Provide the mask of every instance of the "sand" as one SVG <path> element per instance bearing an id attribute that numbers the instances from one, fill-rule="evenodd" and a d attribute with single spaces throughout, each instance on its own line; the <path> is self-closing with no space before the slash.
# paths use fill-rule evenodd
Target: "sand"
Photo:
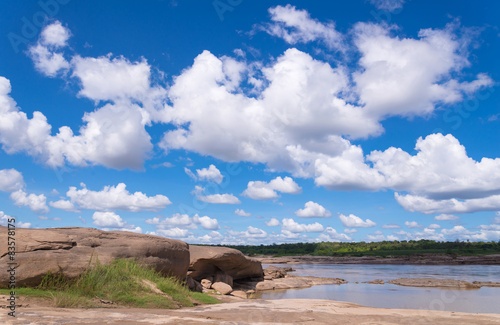
<path id="1" fill-rule="evenodd" d="M 302 299 L 262 300 L 239 300 L 233 297 L 232 302 L 215 305 L 207 305 L 173 310 L 111 308 L 76 309 L 35 306 L 21 307 L 17 309 L 17 316 L 15 321 L 10 318 L 4 308 L 0 309 L 0 324 L 146 324 L 171 324 L 180 325 L 203 324 L 239 325 L 250 324 L 353 324 L 409 324 L 413 325 L 422 324 L 500 324 L 500 314 L 472 314 L 455 312 L 376 308 L 366 307 L 351 303 L 326 300 Z"/>

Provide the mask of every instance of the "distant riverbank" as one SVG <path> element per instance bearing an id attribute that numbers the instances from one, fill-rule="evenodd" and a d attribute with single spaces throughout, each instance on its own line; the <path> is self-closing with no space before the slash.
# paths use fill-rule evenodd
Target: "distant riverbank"
<path id="1" fill-rule="evenodd" d="M 272 256 L 254 256 L 264 264 L 377 264 L 418 265 L 500 265 L 500 254 L 488 255 L 464 256 L 459 256 L 447 254 L 415 254 L 404 256 L 388 256 L 384 257 L 376 256 L 363 256 L 359 257 L 355 256 L 313 256 L 309 255 L 276 257 Z"/>

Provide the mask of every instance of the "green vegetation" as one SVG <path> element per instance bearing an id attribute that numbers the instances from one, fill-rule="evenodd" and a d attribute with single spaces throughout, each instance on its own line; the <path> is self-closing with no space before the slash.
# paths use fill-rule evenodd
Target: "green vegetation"
<path id="1" fill-rule="evenodd" d="M 412 240 L 410 241 L 392 241 L 372 242 L 368 243 L 364 242 L 351 242 L 333 243 L 331 242 L 309 243 L 280 244 L 253 246 L 225 246 L 237 249 L 250 256 L 263 255 L 285 256 L 304 255 L 329 256 L 396 256 L 431 253 L 461 255 L 477 255 L 500 254 L 500 242 L 468 242 L 459 241 L 449 242 L 442 242 L 430 240 L 422 240 L 416 241 Z"/>
<path id="2" fill-rule="evenodd" d="M 60 274 L 47 274 L 36 288 L 16 288 L 17 295 L 51 299 L 55 307 L 98 307 L 102 301 L 115 303 L 120 305 L 147 308 L 176 308 L 184 306 L 191 306 L 201 303 L 220 303 L 216 298 L 200 293 L 192 292 L 176 278 L 165 278 L 151 268 L 143 267 L 133 260 L 125 259 L 118 259 L 108 265 L 97 264 L 90 268 L 77 278 L 69 280 Z M 8 294 L 9 290 L 3 288 L 0 293 Z"/>

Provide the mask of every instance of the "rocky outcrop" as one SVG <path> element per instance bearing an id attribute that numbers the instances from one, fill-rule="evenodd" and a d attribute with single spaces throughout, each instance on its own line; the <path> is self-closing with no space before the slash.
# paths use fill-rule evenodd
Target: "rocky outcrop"
<path id="1" fill-rule="evenodd" d="M 188 271 L 188 275 L 197 281 L 212 278 L 214 282 L 223 282 L 232 285 L 232 281 L 248 278 L 259 278 L 263 276 L 263 272 L 261 263 L 254 259 L 245 256 L 239 250 L 223 247 L 214 247 L 190 245 L 190 262 Z"/>
<path id="2" fill-rule="evenodd" d="M 324 278 L 308 276 L 294 276 L 287 273 L 295 270 L 289 267 L 284 267 L 268 266 L 264 271 L 264 279 L 258 280 L 256 279 L 252 281 L 238 282 L 235 285 L 235 290 L 240 290 L 245 292 L 251 296 L 256 291 L 263 291 L 285 289 L 292 289 L 307 288 L 315 285 L 336 284 L 338 285 L 347 283 L 347 281 L 337 278 Z"/>
<path id="3" fill-rule="evenodd" d="M 184 281 L 189 264 L 189 245 L 181 241 L 156 236 L 117 231 L 103 231 L 91 228 L 70 227 L 69 228 L 35 229 L 17 229 L 15 234 L 16 250 L 15 260 L 18 264 L 16 271 L 16 285 L 37 285 L 43 276 L 49 272 L 54 273 L 60 272 L 70 278 L 78 276 L 88 267 L 98 260 L 103 264 L 107 264 L 117 258 L 136 258 L 139 263 L 153 267 L 163 274 L 177 277 Z M 8 264 L 7 245 L 0 245 L 0 262 L 3 266 Z M 8 272 L 0 272 L 0 286 L 5 287 L 8 283 Z M 0 226 L 0 242 L 7 243 L 7 228 Z"/>
<path id="4" fill-rule="evenodd" d="M 285 277 L 289 271 L 290 272 L 295 271 L 293 268 L 289 267 L 278 267 L 271 265 L 264 270 L 264 280 L 270 280 Z"/>
<path id="5" fill-rule="evenodd" d="M 238 250 L 224 247 L 214 247 L 190 245 L 190 263 L 188 273 L 188 277 L 200 282 L 204 292 L 208 292 L 211 290 L 215 290 L 224 295 L 231 294 L 236 281 L 240 281 L 245 282 L 253 278 L 261 280 L 263 276 L 262 264 L 258 261 L 247 257 Z M 236 293 L 242 296 L 244 294 Z"/>
<path id="6" fill-rule="evenodd" d="M 385 281 L 380 279 L 376 279 L 371 281 L 366 281 L 362 283 L 373 284 L 378 284 L 382 285 L 385 284 Z"/>
<path id="7" fill-rule="evenodd" d="M 402 286 L 421 287 L 444 287 L 449 288 L 472 289 L 478 289 L 482 286 L 464 281 L 449 279 L 443 279 L 421 278 L 401 278 L 399 279 L 391 280 L 386 283 L 394 284 Z"/>
<path id="8" fill-rule="evenodd" d="M 473 281 L 472 284 L 477 285 L 483 287 L 500 287 L 500 282 L 482 281 Z"/>
<path id="9" fill-rule="evenodd" d="M 217 291 L 223 295 L 226 295 L 232 292 L 233 290 L 231 286 L 225 283 L 221 282 L 216 282 L 212 284 L 212 289 L 216 290 Z"/>

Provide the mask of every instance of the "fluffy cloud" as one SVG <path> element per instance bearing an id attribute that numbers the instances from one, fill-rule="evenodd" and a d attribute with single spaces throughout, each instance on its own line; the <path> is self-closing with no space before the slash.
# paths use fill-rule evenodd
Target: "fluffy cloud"
<path id="1" fill-rule="evenodd" d="M 347 235 L 342 233 L 338 233 L 335 229 L 331 227 L 327 227 L 324 232 L 318 236 L 318 240 L 320 241 L 335 242 L 348 241 L 352 241 L 352 238 Z"/>
<path id="2" fill-rule="evenodd" d="M 271 35 L 284 39 L 288 44 L 306 43 L 318 40 L 323 42 L 328 48 L 333 49 L 342 50 L 342 34 L 335 30 L 335 24 L 331 22 L 325 24 L 311 18 L 309 14 L 306 10 L 297 10 L 296 7 L 289 5 L 283 6 L 276 6 L 268 10 L 271 16 L 272 23 L 266 25 L 261 27 L 263 30 Z"/>
<path id="3" fill-rule="evenodd" d="M 450 221 L 459 219 L 460 217 L 454 215 L 448 214 L 441 214 L 439 215 L 434 217 L 434 220 L 439 221 Z"/>
<path id="4" fill-rule="evenodd" d="M 197 225 L 199 225 L 203 228 L 209 230 L 216 230 L 220 228 L 219 224 L 217 219 L 206 216 L 201 217 L 196 213 L 192 218 L 185 214 L 174 213 L 170 218 L 166 218 L 160 221 L 160 218 L 156 217 L 152 219 L 147 219 L 145 222 L 149 224 L 157 225 L 157 229 L 166 229 L 174 227 L 178 228 L 187 229 L 197 229 Z"/>
<path id="5" fill-rule="evenodd" d="M 269 182 L 257 181 L 250 181 L 247 186 L 247 189 L 241 194 L 255 200 L 262 200 L 278 198 L 279 196 L 278 192 L 285 193 L 293 194 L 297 194 L 301 192 L 301 188 L 298 184 L 294 182 L 292 178 L 288 177 L 283 178 L 277 177 Z"/>
<path id="6" fill-rule="evenodd" d="M 107 212 L 95 211 L 92 217 L 93 224 L 101 228 L 106 231 L 110 230 L 117 231 L 126 231 L 138 233 L 142 233 L 142 229 L 133 225 L 129 224 L 125 221 L 117 214 L 113 212 Z"/>
<path id="7" fill-rule="evenodd" d="M 269 219 L 271 220 L 265 222 L 266 226 L 270 227 L 279 226 L 281 224 L 278 219 L 274 218 Z"/>
<path id="8" fill-rule="evenodd" d="M 416 221 L 405 221 L 405 226 L 407 226 L 409 228 L 419 228 L 423 226 L 419 225 Z"/>
<path id="9" fill-rule="evenodd" d="M 353 32 L 353 44 L 359 55 L 359 70 L 353 70 L 351 62 L 341 62 L 335 66 L 313 58 L 308 54 L 292 48 L 269 64 L 241 61 L 225 56 L 218 58 L 206 51 L 200 54 L 192 65 L 175 78 L 171 87 L 167 89 L 152 84 L 151 68 L 145 59 L 133 62 L 123 57 L 102 56 L 95 58 L 75 55 L 70 61 L 71 77 L 78 79 L 81 87 L 79 95 L 97 101 L 112 101 L 103 107 L 84 116 L 85 125 L 80 128 L 80 136 L 67 127 L 61 127 L 56 135 L 51 136 L 51 127 L 42 113 L 35 112 L 30 120 L 14 106 L 9 105 L 9 125 L 27 135 L 22 139 L 6 138 L 9 132 L 0 126 L 0 140 L 8 153 L 24 151 L 50 166 L 60 166 L 66 162 L 77 165 L 98 164 L 113 168 L 141 168 L 152 148 L 151 139 L 144 127 L 154 122 L 170 123 L 175 129 L 166 132 L 161 142 L 162 149 L 185 149 L 229 161 L 246 161 L 266 163 L 270 169 L 287 171 L 301 177 L 315 177 L 318 184 L 337 189 L 345 188 L 378 189 L 387 185 L 384 176 L 366 166 L 361 149 L 341 137 L 358 138 L 377 135 L 384 131 L 379 122 L 389 116 L 429 115 L 438 104 L 459 102 L 464 94 L 492 84 L 485 74 L 470 82 L 463 82 L 456 77 L 467 64 L 467 40 L 456 37 L 457 24 L 434 30 L 422 30 L 417 38 L 399 38 L 389 27 L 372 24 L 357 24 Z M 319 40 L 331 47 L 337 47 L 343 36 L 335 30 L 333 23 L 322 23 L 311 18 L 307 12 L 291 6 L 278 6 L 270 9 L 272 23 L 268 26 L 271 34 L 284 38 L 291 43 Z M 64 47 L 70 34 L 59 22 L 48 27 L 40 39 L 41 44 Z M 249 96 L 243 84 L 253 85 Z M 346 176 L 334 171 L 353 171 Z M 3 96 L 6 101 L 14 102 L 9 96 Z"/>
<path id="10" fill-rule="evenodd" d="M 198 174 L 194 174 L 191 170 L 186 167 L 184 169 L 187 175 L 193 179 L 198 180 L 212 182 L 219 184 L 223 181 L 223 176 L 220 172 L 215 165 L 211 164 L 209 168 L 197 169 L 196 172 Z"/>
<path id="11" fill-rule="evenodd" d="M 73 68 L 73 72 L 72 76 L 80 80 L 82 88 L 78 95 L 97 101 L 102 100 L 110 100 L 131 99 L 142 100 L 147 96 L 150 89 L 150 68 L 146 61 L 131 62 L 127 59 L 123 57 L 112 58 L 108 57 L 100 57 L 96 58 L 75 56 L 72 61 Z"/>
<path id="12" fill-rule="evenodd" d="M 450 229 L 442 229 L 442 234 L 446 235 L 450 239 L 455 238 L 461 240 L 478 240 L 483 241 L 496 240 L 500 240 L 500 229 L 495 227 L 488 226 L 480 226 L 481 229 L 477 231 L 473 231 L 469 230 L 462 226 L 455 226 Z"/>
<path id="13" fill-rule="evenodd" d="M 291 232 L 293 233 L 314 232 L 322 232 L 324 229 L 323 225 L 322 225 L 317 222 L 316 222 L 312 224 L 300 224 L 294 221 L 293 219 L 289 218 L 286 218 L 282 219 L 282 230 L 286 230 Z"/>
<path id="14" fill-rule="evenodd" d="M 269 236 L 267 232 L 259 228 L 249 226 L 248 225 L 247 230 L 239 232 L 237 231 L 229 231 L 230 235 L 240 239 L 241 241 L 239 242 L 243 243 L 248 241 L 253 242 L 262 242 L 263 239 L 268 237 Z"/>
<path id="15" fill-rule="evenodd" d="M 199 179 L 205 181 L 212 181 L 218 184 L 222 183 L 223 177 L 223 176 L 220 172 L 216 167 L 216 166 L 212 164 L 208 167 L 210 168 L 197 169 L 196 171 Z"/>
<path id="16" fill-rule="evenodd" d="M 106 186 L 100 191 L 94 191 L 87 189 L 86 185 L 81 183 L 81 190 L 74 187 L 70 187 L 66 194 L 70 201 L 60 200 L 50 204 L 55 207 L 71 207 L 79 209 L 84 209 L 104 211 L 115 210 L 122 210 L 134 212 L 147 211 L 157 211 L 161 210 L 171 203 L 169 199 L 163 195 L 157 195 L 150 197 L 141 192 L 136 192 L 132 194 L 127 190 L 125 183 L 120 183 L 115 186 Z"/>
<path id="17" fill-rule="evenodd" d="M 392 147 L 384 151 L 373 151 L 365 158 L 360 147 L 353 147 L 349 150 L 343 152 L 341 156 L 329 159 L 325 161 L 317 160 L 316 165 L 317 174 L 316 184 L 335 189 L 354 189 L 377 190 L 384 188 L 389 188 L 400 191 L 407 191 L 439 199 L 454 197 L 468 198 L 475 195 L 483 195 L 492 191 L 500 190 L 500 158 L 494 159 L 484 158 L 478 162 L 467 156 L 465 148 L 456 138 L 449 134 L 445 136 L 438 133 L 417 140 L 415 148 L 417 154 L 413 156 L 401 149 Z M 365 161 L 372 163 L 374 167 L 369 167 Z"/>
<path id="18" fill-rule="evenodd" d="M 395 197 L 397 201 L 402 207 L 411 212 L 416 212 L 416 211 L 427 214 L 444 213 L 442 214 L 463 213 L 469 213 L 481 211 L 497 211 L 500 207 L 500 195 L 494 195 L 481 198 L 462 200 L 453 199 L 437 200 L 430 199 L 422 196 L 412 195 L 401 195 L 395 192 Z"/>
<path id="19" fill-rule="evenodd" d="M 49 205 L 55 208 L 67 211 L 78 212 L 79 212 L 79 210 L 75 208 L 74 204 L 70 201 L 64 200 L 59 200 L 57 201 L 49 202 Z"/>
<path id="20" fill-rule="evenodd" d="M 193 219 L 186 214 L 175 213 L 171 217 L 167 218 L 160 220 L 159 216 L 152 219 L 147 219 L 145 222 L 148 224 L 160 225 L 164 226 L 173 227 L 178 227 L 190 229 L 196 229 L 196 226 L 194 224 Z"/>
<path id="21" fill-rule="evenodd" d="M 191 193 L 196 196 L 198 200 L 206 203 L 219 204 L 240 204 L 241 202 L 237 197 L 232 194 L 218 194 L 220 193 L 215 194 L 205 195 L 205 188 L 200 186 L 195 186 L 195 191 L 194 189 Z"/>
<path id="22" fill-rule="evenodd" d="M 29 48 L 29 53 L 35 65 L 36 69 L 47 76 L 51 77 L 55 77 L 61 70 L 65 70 L 69 69 L 70 64 L 64 57 L 61 53 L 51 51 L 48 47 L 42 45 L 42 44 L 38 44 Z"/>
<path id="23" fill-rule="evenodd" d="M 46 203 L 46 197 L 42 194 L 38 195 L 32 194 L 28 194 L 23 190 L 18 190 L 11 193 L 10 197 L 14 204 L 18 206 L 27 206 L 34 212 L 40 214 L 45 214 L 50 211 Z"/>
<path id="24" fill-rule="evenodd" d="M 43 45 L 52 46 L 58 48 L 67 46 L 67 42 L 71 35 L 70 30 L 62 25 L 60 21 L 56 21 L 51 24 L 46 26 L 42 31 L 40 41 Z"/>
<path id="25" fill-rule="evenodd" d="M 9 222 L 9 219 L 11 219 L 11 216 L 7 215 L 2 211 L 0 211 L 0 225 L 7 227 L 9 223 L 13 225 L 13 221 Z M 28 223 L 22 222 L 16 219 L 15 224 L 17 228 L 31 228 L 31 223 Z"/>
<path id="26" fill-rule="evenodd" d="M 348 216 L 341 214 L 338 216 L 342 223 L 345 227 L 354 228 L 360 228 L 373 227 L 377 224 L 369 219 L 366 219 L 364 222 L 361 218 L 351 214 Z"/>
<path id="27" fill-rule="evenodd" d="M 23 188 L 25 184 L 22 174 L 18 171 L 14 169 L 4 169 L 0 171 L 0 191 L 11 192 L 19 190 Z"/>
<path id="28" fill-rule="evenodd" d="M 125 226 L 126 224 L 120 216 L 113 212 L 95 212 L 92 217 L 94 226 L 95 225 L 101 227 L 117 228 L 121 228 Z"/>
<path id="29" fill-rule="evenodd" d="M 215 230 L 220 229 L 217 219 L 208 217 L 208 216 L 199 217 L 198 215 L 195 215 L 193 218 L 194 223 L 199 224 L 200 224 L 202 228 L 210 230 Z"/>
<path id="30" fill-rule="evenodd" d="M 79 166 L 98 165 L 119 169 L 140 169 L 152 150 L 151 138 L 145 127 L 154 123 L 170 124 L 160 143 L 163 150 L 184 149 L 228 161 L 246 161 L 264 163 L 272 171 L 287 171 L 298 177 L 313 177 L 317 185 L 337 190 L 373 190 L 389 189 L 411 193 L 395 197 L 407 210 L 428 213 L 459 213 L 500 209 L 498 197 L 490 194 L 500 191 L 500 160 L 486 158 L 476 161 L 467 156 L 465 149 L 452 135 L 433 134 L 417 141 L 416 156 L 392 147 L 382 152 L 376 150 L 365 157 L 362 149 L 344 138 L 356 139 L 379 135 L 384 131 L 380 121 L 392 116 L 430 116 L 438 106 L 456 103 L 478 90 L 492 85 L 492 79 L 480 73 L 472 81 L 462 81 L 462 70 L 469 66 L 468 55 L 469 39 L 460 36 L 456 21 L 442 29 L 422 29 L 416 38 L 401 37 L 392 26 L 359 22 L 345 37 L 336 31 L 333 23 L 323 23 L 310 17 L 308 13 L 291 6 L 270 8 L 272 22 L 266 28 L 268 33 L 285 39 L 289 44 L 319 41 L 331 48 L 339 48 L 343 38 L 353 46 L 356 62 L 341 59 L 333 65 L 291 47 L 271 62 L 247 62 L 244 58 L 217 57 L 206 51 L 197 56 L 192 64 L 173 80 L 170 89 L 154 86 L 150 66 L 145 59 L 134 61 L 110 55 L 95 58 L 76 55 L 67 63 L 61 52 L 66 45 L 71 32 L 57 22 L 45 28 L 31 55 L 39 69 L 51 76 L 67 68 L 80 85 L 79 95 L 105 105 L 85 114 L 78 135 L 65 125 L 54 133 L 44 114 L 35 111 L 30 120 L 10 96 L 10 81 L 0 76 L 0 142 L 7 153 L 25 152 L 48 166 L 57 167 L 68 163 Z M 281 190 L 272 186 L 272 182 L 250 182 L 245 194 L 249 197 L 259 199 L 277 198 Z M 240 201 L 229 193 L 200 196 L 202 201 L 216 203 L 235 203 Z M 209 167 L 203 177 L 213 177 Z"/>
<path id="31" fill-rule="evenodd" d="M 459 26 L 454 23 L 447 25 L 445 29 L 423 29 L 418 32 L 419 39 L 401 38 L 392 36 L 389 28 L 380 25 L 367 23 L 358 23 L 355 27 L 355 44 L 361 54 L 360 63 L 363 70 L 353 75 L 360 98 L 361 103 L 364 103 L 368 114 L 373 114 L 382 118 L 393 115 L 408 116 L 416 115 L 423 116 L 431 114 L 438 103 L 450 104 L 462 100 L 464 92 L 474 92 L 482 87 L 492 85 L 492 80 L 484 75 L 477 75 L 477 82 L 464 82 L 451 78 L 452 73 L 460 70 L 469 65 L 467 58 L 462 50 L 471 39 L 460 39 L 455 35 L 455 31 Z M 389 93 L 398 94 L 394 96 L 388 96 Z"/>
<path id="32" fill-rule="evenodd" d="M 80 135 L 74 135 L 72 130 L 66 126 L 62 126 L 56 135 L 51 135 L 51 126 L 44 115 L 40 112 L 35 111 L 31 119 L 17 107 L 15 101 L 8 95 L 11 91 L 10 81 L 0 76 L 0 142 L 4 151 L 10 154 L 21 152 L 25 152 L 51 167 L 56 167 L 64 165 L 66 161 L 74 165 L 85 166 L 89 164 L 100 164 L 110 168 L 122 169 L 127 168 L 140 169 L 152 148 L 149 135 L 144 128 L 145 123 L 140 108 L 135 104 L 128 102 L 122 102 L 118 104 L 107 104 L 95 111 L 84 115 L 83 120 L 86 124 L 80 128 Z"/>
<path id="33" fill-rule="evenodd" d="M 47 26 L 42 30 L 41 35 L 36 45 L 29 47 L 29 54 L 33 61 L 36 69 L 47 76 L 51 77 L 55 77 L 59 71 L 69 69 L 70 65 L 68 61 L 64 57 L 62 53 L 55 51 L 58 49 L 67 46 L 67 41 L 70 36 L 70 31 L 66 28 L 58 21 L 57 21 Z"/>
<path id="34" fill-rule="evenodd" d="M 364 115 L 361 109 L 348 104 L 343 100 L 333 95 L 347 89 L 348 77 L 341 68 L 332 68 L 329 64 L 315 60 L 309 55 L 295 49 L 288 49 L 273 66 L 262 71 L 268 81 L 268 87 L 262 90 L 262 99 L 257 99 L 230 92 L 225 85 L 230 78 L 226 73 L 227 59 L 217 58 L 206 50 L 195 59 L 193 66 L 186 70 L 177 78 L 169 91 L 173 105 L 168 115 L 172 123 L 180 126 L 175 130 L 166 132 L 161 145 L 166 150 L 182 148 L 213 156 L 228 161 L 241 160 L 268 163 L 272 168 L 298 171 L 304 166 L 293 157 L 304 151 L 334 153 L 342 149 L 343 143 L 338 137 L 339 133 L 357 136 L 380 132 L 380 127 L 377 122 Z M 203 94 L 198 93 L 199 88 L 207 89 Z M 230 138 L 224 134 L 232 134 Z M 331 144 L 338 141 L 338 145 Z"/>
<path id="35" fill-rule="evenodd" d="M 327 218 L 331 216 L 331 212 L 327 210 L 322 206 L 319 204 L 312 201 L 307 201 L 309 202 L 305 203 L 305 207 L 306 208 L 295 211 L 295 214 L 299 217 L 316 217 Z"/>
<path id="36" fill-rule="evenodd" d="M 246 217 L 250 217 L 251 215 L 251 213 L 248 213 L 246 212 L 242 209 L 236 209 L 234 213 L 239 216 Z"/>

